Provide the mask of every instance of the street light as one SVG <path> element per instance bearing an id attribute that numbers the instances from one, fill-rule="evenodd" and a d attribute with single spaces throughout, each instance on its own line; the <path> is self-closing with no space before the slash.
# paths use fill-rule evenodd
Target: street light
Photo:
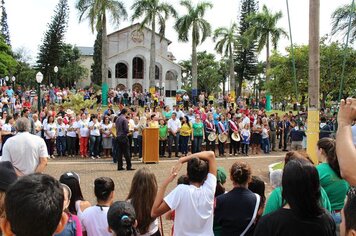
<path id="1" fill-rule="evenodd" d="M 15 85 L 15 80 L 16 80 L 15 76 L 11 76 L 13 77 L 11 79 L 13 83 L 13 88 Z"/>
<path id="2" fill-rule="evenodd" d="M 6 84 L 7 85 L 8 80 L 9 82 L 9 77 L 7 75 L 5 78 Z"/>
<path id="3" fill-rule="evenodd" d="M 56 75 L 56 80 L 58 86 L 58 68 L 56 65 L 54 68 L 54 71 Z"/>
<path id="4" fill-rule="evenodd" d="M 37 90 L 38 96 L 38 114 L 40 114 L 41 104 L 40 85 L 43 79 L 43 74 L 40 72 L 39 71 L 36 75 L 36 81 L 38 85 L 38 92 Z"/>

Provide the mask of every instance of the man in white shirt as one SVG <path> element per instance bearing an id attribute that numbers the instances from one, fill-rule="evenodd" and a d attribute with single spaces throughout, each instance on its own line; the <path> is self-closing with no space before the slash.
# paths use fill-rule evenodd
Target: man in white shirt
<path id="1" fill-rule="evenodd" d="M 30 121 L 26 118 L 23 117 L 18 119 L 15 124 L 18 134 L 12 138 L 8 139 L 3 148 L 3 155 L 0 161 L 10 161 L 15 168 L 18 175 L 25 175 L 30 174 L 36 172 L 43 172 L 47 164 L 47 160 L 48 154 L 46 145 L 43 139 L 40 137 L 29 133 L 30 129 Z"/>
<path id="2" fill-rule="evenodd" d="M 110 207 L 113 202 L 114 192 L 115 185 L 112 179 L 107 177 L 101 177 L 94 180 L 94 189 L 95 195 L 97 199 L 97 204 L 86 209 L 85 210 L 82 215 L 82 223 L 83 231 L 87 231 L 85 235 L 92 236 L 110 236 L 112 235 L 108 230 L 107 213 Z"/>
<path id="3" fill-rule="evenodd" d="M 172 145 L 174 141 L 175 149 L 175 156 L 178 157 L 178 153 L 179 149 L 178 150 L 179 141 L 179 137 L 181 125 L 181 123 L 179 119 L 177 119 L 177 114 L 174 112 L 173 111 L 171 119 L 168 120 L 168 124 L 167 125 L 169 134 L 168 139 L 168 150 L 169 156 L 167 157 L 171 158 L 172 149 Z"/>
<path id="4" fill-rule="evenodd" d="M 179 120 L 184 117 L 184 115 L 183 111 L 181 111 L 178 105 L 175 105 L 174 109 L 175 108 L 174 112 L 176 113 L 176 118 Z"/>
<path id="5" fill-rule="evenodd" d="M 163 183 L 159 189 L 151 211 L 151 216 L 156 217 L 160 216 L 171 210 L 175 210 L 174 235 L 185 236 L 189 236 L 196 235 L 213 236 L 213 218 L 214 198 L 217 181 L 216 177 L 217 169 L 214 152 L 210 151 L 196 153 L 179 159 L 177 164 L 173 169 L 171 174 Z M 172 182 L 177 175 L 184 162 L 188 162 L 187 170 L 187 174 L 190 181 L 190 185 L 179 185 L 164 198 L 165 191 L 170 182 Z"/>
<path id="6" fill-rule="evenodd" d="M 243 117 L 242 121 L 243 127 L 247 124 L 251 125 L 250 124 L 250 120 L 248 116 L 247 116 L 245 112 L 242 113 L 242 119 Z"/>

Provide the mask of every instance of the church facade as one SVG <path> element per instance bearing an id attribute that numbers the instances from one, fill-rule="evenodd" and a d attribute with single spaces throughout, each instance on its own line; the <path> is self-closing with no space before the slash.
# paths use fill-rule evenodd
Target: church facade
<path id="1" fill-rule="evenodd" d="M 112 33 L 108 35 L 108 83 L 110 88 L 117 88 L 121 90 L 128 90 L 140 92 L 149 91 L 149 64 L 150 60 L 151 30 L 145 27 L 141 29 L 140 24 L 135 24 Z M 174 96 L 177 89 L 180 89 L 181 85 L 181 68 L 178 64 L 174 62 L 175 58 L 168 50 L 168 46 L 172 42 L 165 38 L 160 39 L 160 35 L 156 34 L 156 52 L 155 75 L 155 80 L 156 90 L 160 91 L 161 94 L 167 96 Z M 77 48 L 81 50 L 81 46 Z"/>

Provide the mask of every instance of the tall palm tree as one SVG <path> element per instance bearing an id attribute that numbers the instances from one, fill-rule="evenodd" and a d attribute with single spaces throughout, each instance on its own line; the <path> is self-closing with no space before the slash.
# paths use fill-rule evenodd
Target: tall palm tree
<path id="1" fill-rule="evenodd" d="M 219 28 L 214 31 L 214 38 L 213 36 L 214 43 L 217 39 L 218 40 L 215 47 L 215 50 L 219 53 L 229 58 L 229 66 L 230 88 L 230 92 L 234 91 L 233 92 L 233 96 L 235 96 L 235 89 L 236 91 L 235 85 L 236 83 L 234 75 L 234 62 L 233 53 L 238 40 L 237 29 L 237 24 L 233 23 L 230 28 L 222 27 Z"/>
<path id="2" fill-rule="evenodd" d="M 257 48 L 258 52 L 261 52 L 264 47 L 266 47 L 266 72 L 265 70 L 266 76 L 266 84 L 268 83 L 269 79 L 268 75 L 268 71 L 270 67 L 269 57 L 270 57 L 270 42 L 276 50 L 278 41 L 282 37 L 288 37 L 288 36 L 284 29 L 277 27 L 277 23 L 282 17 L 282 12 L 280 11 L 274 14 L 270 12 L 266 5 L 263 5 L 262 12 L 255 14 L 249 15 L 248 20 L 252 27 L 245 32 L 247 37 L 253 40 L 257 40 L 258 45 Z M 266 101 L 267 99 L 266 105 L 266 109 L 268 112 L 271 108 L 271 96 L 267 92 Z"/>
<path id="3" fill-rule="evenodd" d="M 211 26 L 209 22 L 204 19 L 204 16 L 207 9 L 213 7 L 212 3 L 206 2 L 200 2 L 195 6 L 192 5 L 191 1 L 187 0 L 183 0 L 180 4 L 186 8 L 188 12 L 183 16 L 178 18 L 176 22 L 175 27 L 178 33 L 178 38 L 180 41 L 187 42 L 189 41 L 189 33 L 191 30 L 192 46 L 192 89 L 196 91 L 197 87 L 197 45 L 205 41 L 207 37 L 211 36 Z"/>
<path id="4" fill-rule="evenodd" d="M 142 27 L 145 25 L 150 25 L 152 30 L 151 39 L 150 55 L 149 74 L 149 82 L 150 88 L 155 86 L 155 72 L 156 50 L 155 35 L 156 29 L 156 22 L 159 26 L 159 32 L 161 39 L 164 37 L 166 25 L 166 20 L 171 16 L 176 17 L 177 14 L 173 6 L 167 3 L 162 3 L 158 0 L 136 0 L 130 8 L 134 11 L 131 20 L 133 21 L 142 17 L 144 17 L 141 23 Z"/>
<path id="5" fill-rule="evenodd" d="M 268 81 L 267 72 L 270 66 L 269 60 L 270 52 L 270 44 L 271 42 L 275 50 L 277 48 L 277 44 L 281 37 L 285 37 L 288 38 L 286 31 L 282 28 L 277 27 L 277 23 L 283 16 L 281 11 L 274 14 L 263 4 L 262 12 L 257 13 L 249 16 L 248 19 L 251 24 L 251 28 L 246 31 L 246 36 L 251 39 L 257 40 L 258 45 L 257 48 L 258 52 L 261 52 L 264 47 L 266 47 L 266 84 Z"/>
<path id="6" fill-rule="evenodd" d="M 102 31 L 102 67 L 101 65 L 102 73 L 102 104 L 107 106 L 108 80 L 107 82 L 108 72 L 107 60 L 108 50 L 107 25 L 107 15 L 111 16 L 112 23 L 118 25 L 122 19 L 127 19 L 127 13 L 123 3 L 117 0 L 78 0 L 76 4 L 76 8 L 79 12 L 79 22 L 81 22 L 88 18 L 92 32 L 97 31 L 97 32 Z"/>
<path id="7" fill-rule="evenodd" d="M 356 38 L 356 18 L 354 14 L 355 14 L 356 8 L 355 4 L 348 4 L 342 6 L 338 8 L 333 12 L 331 17 L 332 21 L 332 35 L 338 34 L 338 33 L 342 34 L 346 36 L 347 34 L 350 14 L 352 14 L 351 17 L 351 21 L 350 36 L 351 36 L 350 40 L 351 44 Z"/>

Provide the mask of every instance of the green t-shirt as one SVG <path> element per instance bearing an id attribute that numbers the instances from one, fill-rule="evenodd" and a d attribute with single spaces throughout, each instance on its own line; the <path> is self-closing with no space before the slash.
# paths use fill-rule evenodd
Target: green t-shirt
<path id="1" fill-rule="evenodd" d="M 331 206 L 332 211 L 336 210 L 340 210 L 344 207 L 344 203 L 347 192 L 349 188 L 349 184 L 344 180 L 339 177 L 332 169 L 328 163 L 323 163 L 321 164 L 320 164 L 316 167 L 319 174 L 320 181 L 320 185 L 323 187 L 329 198 Z"/>
<path id="2" fill-rule="evenodd" d="M 277 210 L 282 207 L 283 207 L 282 194 L 282 188 L 280 187 L 276 188 L 271 192 L 271 193 L 267 201 L 263 214 L 264 215 L 271 213 Z M 321 187 L 321 206 L 330 212 L 331 211 L 331 207 L 330 202 L 326 193 L 324 189 Z"/>
<path id="3" fill-rule="evenodd" d="M 167 125 L 160 125 L 159 130 L 159 138 L 163 140 L 165 140 L 167 138 L 168 134 L 168 129 Z"/>
<path id="4" fill-rule="evenodd" d="M 203 135 L 204 126 L 202 122 L 198 122 L 200 123 L 195 123 L 192 125 L 193 129 L 193 136 L 202 137 Z"/>
<path id="5" fill-rule="evenodd" d="M 167 119 L 170 119 L 172 115 L 172 111 L 167 112 L 165 111 L 162 112 L 163 116 Z"/>

